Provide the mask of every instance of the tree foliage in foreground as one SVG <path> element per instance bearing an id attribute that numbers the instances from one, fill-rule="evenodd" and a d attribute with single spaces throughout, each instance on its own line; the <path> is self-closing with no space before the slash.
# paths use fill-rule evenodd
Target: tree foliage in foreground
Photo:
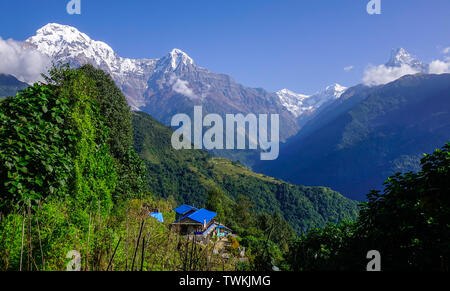
<path id="1" fill-rule="evenodd" d="M 13 97 L 8 98 L 0 102 L 0 238 L 0 270 L 65 270 L 67 261 L 65 256 L 69 250 L 79 250 L 81 257 L 83 270 L 203 270 L 234 269 L 234 263 L 214 255 L 211 246 L 203 247 L 192 244 L 168 228 L 174 217 L 172 209 L 177 205 L 170 196 L 165 200 L 156 198 L 146 190 L 145 183 L 147 173 L 144 165 L 132 147 L 131 140 L 130 112 L 123 95 L 108 75 L 90 66 L 74 69 L 63 66 L 51 70 L 45 84 L 36 84 Z M 275 262 L 264 250 L 267 245 L 280 260 L 280 250 L 294 234 L 288 223 L 279 224 L 280 217 L 258 216 L 252 209 L 250 201 L 244 197 L 237 200 L 238 204 L 217 189 L 212 189 L 208 206 L 219 213 L 219 218 L 224 222 L 242 231 L 245 236 L 253 237 L 252 243 L 244 243 L 253 261 Z M 271 233 L 283 232 L 288 235 L 277 243 L 263 244 L 266 230 Z M 159 223 L 148 215 L 149 209 L 158 209 L 164 214 L 165 222 Z M 258 264 L 241 266 L 245 269 L 258 269 Z"/>
<path id="2" fill-rule="evenodd" d="M 0 234 L 1 270 L 63 269 L 67 250 L 84 250 L 87 258 L 98 256 L 105 250 L 106 236 L 118 236 L 119 232 L 113 233 L 113 227 L 107 227 L 118 200 L 123 201 L 143 196 L 145 176 L 141 177 L 143 166 L 131 146 L 131 126 L 123 128 L 110 120 L 118 117 L 107 114 L 101 109 L 109 107 L 103 103 L 122 104 L 126 102 L 122 94 L 109 95 L 111 91 L 104 89 L 112 85 L 103 71 L 90 71 L 90 75 L 82 69 L 75 70 L 62 66 L 51 70 L 45 84 L 36 84 L 19 93 L 0 102 Z M 124 148 L 123 155 L 118 153 L 119 142 L 109 138 L 111 132 L 130 137 L 120 141 Z M 125 108 L 119 108 L 122 114 L 126 115 Z M 101 265 L 98 258 L 92 265 Z"/>
<path id="3" fill-rule="evenodd" d="M 386 181 L 384 193 L 373 191 L 368 195 L 368 202 L 362 205 L 359 219 L 355 223 L 345 224 L 340 226 L 332 225 L 320 230 L 313 231 L 292 243 L 288 259 L 293 270 L 365 270 L 367 262 L 365 258 L 368 251 L 377 249 L 381 254 L 382 270 L 417 270 L 428 271 L 437 270 L 446 271 L 450 270 L 450 142 L 441 149 L 437 149 L 433 154 L 425 156 L 421 162 L 422 170 L 418 173 L 397 174 Z"/>
<path id="4" fill-rule="evenodd" d="M 382 257 L 382 270 L 450 270 L 450 143 L 422 159 L 422 170 L 418 173 L 398 174 L 388 179 L 384 192 L 371 191 L 357 221 L 310 230 L 313 226 L 320 227 L 327 221 L 339 222 L 355 215 L 354 204 L 326 188 L 294 186 L 250 171 L 239 164 L 213 158 L 203 151 L 175 152 L 168 145 L 171 131 L 142 114 L 135 114 L 135 148 L 146 161 L 147 170 L 131 146 L 130 113 L 124 97 L 106 74 L 89 66 L 75 70 L 65 67 L 53 68 L 45 84 L 35 84 L 17 95 L 0 101 L 0 270 L 65 270 L 67 261 L 65 256 L 69 250 L 80 250 L 84 270 L 259 270 L 270 271 L 275 265 L 284 270 L 365 270 L 368 250 L 379 250 Z M 246 247 L 247 263 L 234 264 L 214 256 L 211 246 L 203 247 L 191 243 L 169 230 L 169 224 L 174 220 L 173 209 L 177 201 L 195 201 L 199 207 L 205 206 L 218 213 L 220 220 L 240 235 L 232 244 Z M 148 217 L 148 209 L 160 209 L 166 219 L 164 225 Z M 166 193 L 154 196 L 146 190 L 146 180 L 150 189 Z M 293 227 L 302 235 L 296 239 Z"/>

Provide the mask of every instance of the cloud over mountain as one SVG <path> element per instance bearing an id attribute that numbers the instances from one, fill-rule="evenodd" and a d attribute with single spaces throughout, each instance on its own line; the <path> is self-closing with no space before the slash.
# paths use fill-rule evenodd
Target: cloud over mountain
<path id="1" fill-rule="evenodd" d="M 398 79 L 406 75 L 410 75 L 419 73 L 428 74 L 441 74 L 450 72 L 450 60 L 446 57 L 444 61 L 440 60 L 434 60 L 429 64 L 425 64 L 419 60 L 410 55 L 407 51 L 402 48 L 398 49 L 393 49 L 390 60 L 386 64 L 377 66 L 369 65 L 364 72 L 364 75 L 362 80 L 365 85 L 370 86 L 383 85 Z"/>
<path id="2" fill-rule="evenodd" d="M 410 65 L 405 64 L 398 67 L 392 67 L 384 65 L 375 66 L 370 64 L 366 69 L 364 73 L 363 79 L 363 83 L 368 86 L 374 86 L 386 84 L 400 78 L 405 75 L 412 74 L 416 74 L 420 72 L 420 71 L 410 66 Z"/>
<path id="3" fill-rule="evenodd" d="M 430 63 L 430 73 L 433 74 L 439 74 L 450 73 L 450 59 L 446 58 L 446 61 L 436 60 Z"/>
<path id="4" fill-rule="evenodd" d="M 175 91 L 175 92 L 183 95 L 191 99 L 197 99 L 198 97 L 193 91 L 192 89 L 188 87 L 189 83 L 189 82 L 178 78 L 174 75 L 171 75 L 170 79 L 170 83 L 173 84 L 172 87 L 173 91 Z"/>
<path id="5" fill-rule="evenodd" d="M 0 37 L 0 73 L 10 74 L 15 76 L 17 79 L 30 84 L 42 79 L 40 73 L 46 72 L 51 63 L 49 57 L 46 56 L 35 50 L 27 48 L 20 42 L 11 39 L 5 40 Z"/>

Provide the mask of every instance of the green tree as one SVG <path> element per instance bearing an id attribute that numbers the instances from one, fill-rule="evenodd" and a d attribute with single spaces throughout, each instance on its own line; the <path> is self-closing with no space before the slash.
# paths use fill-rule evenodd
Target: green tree
<path id="1" fill-rule="evenodd" d="M 65 96 L 60 98 L 50 86 L 36 84 L 24 90 L 15 97 L 9 97 L 0 102 L 0 176 L 0 205 L 3 213 L 8 212 L 19 203 L 25 204 L 34 203 L 51 195 L 63 195 L 67 190 L 73 166 L 72 160 L 76 137 L 76 131 L 70 127 L 70 99 Z"/>
<path id="2" fill-rule="evenodd" d="M 244 228 L 248 228 L 253 224 L 254 220 L 254 211 L 253 213 L 254 204 L 247 197 L 243 196 L 239 196 L 236 202 L 234 217 L 234 220 L 239 227 Z"/>
<path id="3" fill-rule="evenodd" d="M 225 197 L 224 195 L 219 189 L 215 188 L 208 192 L 208 200 L 207 198 L 206 208 L 217 213 L 217 220 L 220 222 L 225 223 L 224 201 Z"/>
<path id="4" fill-rule="evenodd" d="M 368 196 L 368 202 L 361 205 L 360 218 L 354 223 L 346 223 L 340 226 L 331 225 L 321 230 L 314 230 L 292 243 L 288 260 L 293 270 L 365 270 L 367 262 L 364 258 L 369 250 L 376 250 L 381 253 L 382 261 L 382 270 L 399 270 L 450 271 L 450 142 L 441 149 L 437 149 L 433 154 L 425 156 L 421 162 L 422 170 L 418 173 L 395 174 L 386 181 L 384 192 L 372 191 Z"/>
<path id="5" fill-rule="evenodd" d="M 373 191 L 368 195 L 369 202 L 362 207 L 360 220 L 358 222 L 358 237 L 363 239 L 365 243 L 364 247 L 376 249 L 380 251 L 383 257 L 383 265 L 385 270 L 409 269 L 414 270 L 450 270 L 450 144 L 446 144 L 442 149 L 437 149 L 433 154 L 425 156 L 421 162 L 422 170 L 418 173 L 397 174 L 386 181 L 384 193 Z"/>
<path id="6" fill-rule="evenodd" d="M 91 102 L 95 103 L 96 113 L 103 126 L 104 136 L 108 145 L 108 151 L 115 161 L 114 166 L 118 173 L 118 179 L 117 184 L 111 197 L 116 201 L 121 198 L 132 198 L 140 197 L 147 189 L 145 180 L 147 176 L 147 170 L 144 164 L 136 153 L 133 148 L 133 137 L 131 119 L 131 111 L 123 94 L 112 79 L 109 74 L 88 64 L 76 70 L 70 69 L 69 65 L 55 66 L 49 71 L 49 76 L 44 76 L 48 84 L 53 85 L 56 89 L 61 91 L 65 87 L 74 88 L 71 80 L 76 72 L 83 75 L 91 82 L 90 86 L 96 91 L 91 94 Z"/>

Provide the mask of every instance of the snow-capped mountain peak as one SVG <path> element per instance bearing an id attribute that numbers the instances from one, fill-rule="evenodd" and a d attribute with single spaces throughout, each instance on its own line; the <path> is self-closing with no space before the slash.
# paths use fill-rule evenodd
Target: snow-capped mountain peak
<path id="1" fill-rule="evenodd" d="M 385 65 L 388 67 L 397 67 L 408 66 L 418 71 L 423 72 L 427 72 L 428 70 L 428 66 L 416 58 L 414 57 L 403 48 L 392 49 L 391 55 L 389 60 Z"/>
<path id="2" fill-rule="evenodd" d="M 400 66 L 403 64 L 411 64 L 414 60 L 414 58 L 403 48 L 398 48 L 396 49 L 392 49 L 391 55 L 389 60 L 387 64 L 385 65 L 390 66 Z"/>
<path id="3" fill-rule="evenodd" d="M 317 109 L 325 104 L 329 102 L 337 99 L 341 97 L 342 95 L 348 88 L 340 85 L 341 84 L 333 84 L 328 86 L 324 89 L 320 91 L 319 91 L 313 95 L 306 101 L 306 105 L 314 106 L 312 108 Z"/>
<path id="4" fill-rule="evenodd" d="M 279 91 L 278 90 L 277 94 L 290 95 L 296 97 L 300 98 L 298 99 L 303 99 L 308 97 L 311 95 L 299 94 L 294 92 L 288 89 L 283 89 Z"/>
<path id="5" fill-rule="evenodd" d="M 319 93 L 326 94 L 331 97 L 333 96 L 337 99 L 341 97 L 341 96 L 348 88 L 336 83 L 336 84 L 331 85 L 326 87 L 325 90 L 321 91 L 315 94 L 321 94 Z"/>
<path id="6" fill-rule="evenodd" d="M 35 35 L 26 40 L 27 43 L 33 45 L 42 53 L 52 57 L 56 57 L 64 55 L 75 57 L 83 53 L 88 58 L 95 58 L 97 64 L 101 64 L 101 60 L 113 62 L 117 57 L 112 48 L 104 42 L 92 40 L 89 36 L 70 26 L 54 23 L 50 23 L 39 29 Z"/>
<path id="7" fill-rule="evenodd" d="M 310 95 L 300 94 L 299 94 L 287 89 L 283 89 L 275 93 L 278 95 L 278 96 L 282 105 L 290 112 L 295 116 L 297 117 L 305 111 L 310 109 L 302 105 L 306 99 L 310 97 Z"/>
<path id="8" fill-rule="evenodd" d="M 156 67 L 155 72 L 168 73 L 178 71 L 184 71 L 188 68 L 195 66 L 194 60 L 181 50 L 176 48 L 175 47 L 172 51 L 162 58 L 158 60 Z"/>
<path id="9" fill-rule="evenodd" d="M 276 93 L 278 96 L 283 106 L 289 111 L 297 117 L 299 117 L 304 114 L 313 112 L 326 103 L 333 100 L 340 98 L 343 93 L 347 90 L 347 87 L 342 86 L 338 84 L 332 84 L 324 89 L 312 95 L 299 94 L 286 89 L 281 90 Z"/>
<path id="10" fill-rule="evenodd" d="M 36 34 L 25 41 L 24 45 L 35 49 L 42 54 L 47 56 L 53 61 L 57 63 L 69 63 L 71 66 L 76 67 L 86 64 L 91 64 L 111 74 L 112 78 L 116 81 L 117 85 L 123 90 L 131 107 L 136 110 L 140 107 L 144 105 L 144 92 L 148 89 L 147 81 L 149 77 L 153 72 L 157 61 L 149 59 L 133 59 L 123 58 L 117 55 L 111 47 L 104 42 L 91 39 L 88 35 L 71 26 L 54 23 L 50 23 L 37 30 Z"/>
<path id="11" fill-rule="evenodd" d="M 171 65 L 173 69 L 175 69 L 182 63 L 185 65 L 193 65 L 194 63 L 193 59 L 186 54 L 186 53 L 179 49 L 175 48 L 169 53 L 171 60 Z"/>

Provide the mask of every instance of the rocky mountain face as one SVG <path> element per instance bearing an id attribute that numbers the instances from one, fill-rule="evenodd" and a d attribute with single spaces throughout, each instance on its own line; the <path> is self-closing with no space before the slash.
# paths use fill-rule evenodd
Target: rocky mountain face
<path id="1" fill-rule="evenodd" d="M 286 89 L 273 93 L 260 88 L 249 88 L 237 83 L 229 75 L 217 74 L 197 65 L 186 53 L 179 49 L 174 49 L 164 57 L 156 59 L 134 59 L 124 58 L 117 55 L 111 47 L 104 42 L 93 40 L 89 36 L 73 27 L 54 23 L 50 23 L 38 30 L 35 35 L 29 38 L 24 42 L 25 46 L 35 49 L 57 63 L 67 63 L 75 67 L 88 63 L 109 73 L 124 93 L 131 108 L 136 111 L 143 111 L 150 114 L 168 126 L 172 116 L 178 113 L 185 113 L 192 116 L 194 106 L 203 105 L 204 114 L 215 113 L 222 115 L 239 113 L 270 114 L 280 114 L 280 137 L 282 141 L 296 134 L 304 124 L 313 117 L 316 111 L 320 108 L 339 98 L 347 88 L 336 84 L 330 86 L 312 95 L 298 94 Z"/>
<path id="2" fill-rule="evenodd" d="M 104 42 L 92 40 L 90 37 L 73 27 L 52 23 L 38 30 L 36 34 L 25 41 L 25 45 L 36 49 L 56 62 L 69 63 L 73 66 L 78 66 L 88 63 L 109 73 L 126 96 L 129 103 L 133 110 L 147 112 L 168 126 L 173 115 L 180 113 L 192 114 L 194 105 L 202 105 L 205 113 L 216 113 L 221 115 L 241 113 L 268 114 L 280 114 L 280 136 L 282 141 L 298 132 L 299 126 L 295 115 L 285 108 L 276 94 L 262 89 L 249 88 L 235 82 L 230 76 L 213 73 L 206 69 L 198 66 L 187 54 L 178 49 L 174 49 L 164 57 L 157 59 L 129 59 L 120 57 Z"/>
<path id="3" fill-rule="evenodd" d="M 156 59 L 132 59 L 119 57 L 110 46 L 103 42 L 94 40 L 87 35 L 70 26 L 51 23 L 38 30 L 36 34 L 25 41 L 24 46 L 35 49 L 55 62 L 68 63 L 75 67 L 88 63 L 109 73 L 124 93 L 131 108 L 136 111 L 144 111 L 168 126 L 174 114 L 185 113 L 192 116 L 194 106 L 199 105 L 203 106 L 203 114 L 216 113 L 220 115 L 241 113 L 268 114 L 280 114 L 280 137 L 282 142 L 290 138 L 295 141 L 298 137 L 313 133 L 323 125 L 342 114 L 366 98 L 373 88 L 369 89 L 363 86 L 358 86 L 348 89 L 338 84 L 331 85 L 321 91 L 311 95 L 299 94 L 286 89 L 274 93 L 258 88 L 249 88 L 234 81 L 230 76 L 211 72 L 197 65 L 193 59 L 180 49 L 174 49 L 164 56 Z M 429 72 L 429 66 L 416 59 L 403 49 L 395 49 L 385 67 L 401 67 L 406 65 L 417 71 L 425 73 Z M 257 155 L 253 152 L 216 151 L 214 154 L 235 160 L 248 161 L 247 165 L 251 165 Z"/>
<path id="4" fill-rule="evenodd" d="M 262 89 L 249 88 L 237 83 L 229 76 L 221 74 L 215 74 L 204 68 L 197 66 L 189 56 L 180 50 L 174 49 L 167 55 L 157 61 L 154 73 L 148 81 L 148 89 L 145 94 L 146 105 L 139 109 L 150 114 L 167 125 L 172 116 L 178 113 L 186 113 L 190 115 L 193 113 L 193 106 L 202 105 L 204 114 L 211 113 L 216 113 L 220 115 L 242 113 L 266 114 L 275 113 L 280 114 L 280 122 L 283 129 L 280 133 L 282 139 L 294 135 L 299 129 L 295 116 L 285 109 L 277 95 Z"/>
<path id="5" fill-rule="evenodd" d="M 27 39 L 24 44 L 29 47 L 34 48 L 43 54 L 51 58 L 53 62 L 62 63 L 68 63 L 72 66 L 76 67 L 88 63 L 109 73 L 113 78 L 117 84 L 123 90 L 132 109 L 137 110 L 146 103 L 143 97 L 147 89 L 147 81 L 154 71 L 156 60 L 144 59 L 131 59 L 123 58 L 117 55 L 110 46 L 103 42 L 92 40 L 90 37 L 73 27 L 51 23 L 37 30 L 36 35 Z"/>

